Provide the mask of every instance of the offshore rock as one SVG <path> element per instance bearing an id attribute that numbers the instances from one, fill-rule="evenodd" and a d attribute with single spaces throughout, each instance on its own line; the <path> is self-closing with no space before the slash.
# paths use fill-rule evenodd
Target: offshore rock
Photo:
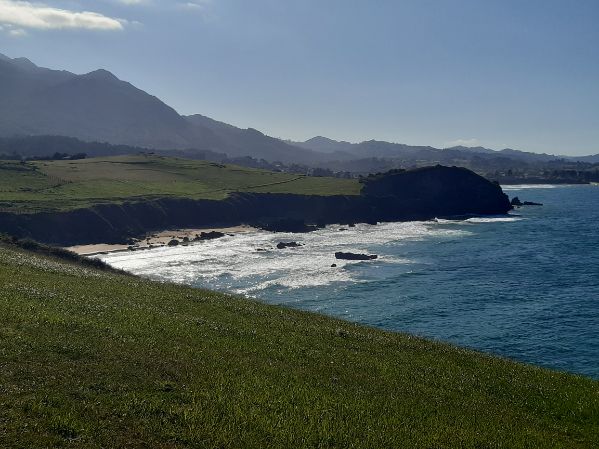
<path id="1" fill-rule="evenodd" d="M 336 252 L 335 255 L 336 259 L 349 260 L 373 260 L 378 258 L 378 255 L 372 255 L 355 253 L 347 252 Z"/>
<path id="2" fill-rule="evenodd" d="M 292 248 L 299 247 L 303 246 L 303 245 L 296 242 L 279 242 L 276 247 L 279 249 Z"/>
<path id="3" fill-rule="evenodd" d="M 217 231 L 212 231 L 208 232 L 201 232 L 201 234 L 196 236 L 195 240 L 197 241 L 210 240 L 221 238 L 225 236 L 225 234 L 221 232 Z"/>

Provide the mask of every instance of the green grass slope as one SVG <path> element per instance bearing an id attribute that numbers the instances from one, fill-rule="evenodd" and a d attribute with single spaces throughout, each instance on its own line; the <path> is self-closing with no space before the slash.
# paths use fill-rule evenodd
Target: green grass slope
<path id="1" fill-rule="evenodd" d="M 302 447 L 439 448 L 599 447 L 599 382 L 527 366 L 438 343 L 364 327 L 313 314 L 269 306 L 241 298 L 174 285 L 158 283 L 0 246 L 0 448 L 148 448 L 217 447 L 221 448 Z"/>
<path id="2" fill-rule="evenodd" d="M 151 155 L 137 155 L 67 161 L 42 161 L 23 164 L 12 161 L 0 161 L 0 210 L 31 212 L 75 209 L 101 203 L 118 203 L 129 200 L 138 201 L 157 198 L 176 197 L 199 199 L 222 199 L 232 192 L 258 192 L 333 195 L 339 194 L 358 195 L 361 185 L 355 180 L 307 176 L 275 172 L 207 162 L 163 157 Z"/>

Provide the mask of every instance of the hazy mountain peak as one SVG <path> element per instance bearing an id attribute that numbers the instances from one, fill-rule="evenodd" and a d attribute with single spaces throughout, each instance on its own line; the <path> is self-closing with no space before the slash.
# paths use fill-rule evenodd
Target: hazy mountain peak
<path id="1" fill-rule="evenodd" d="M 40 68 L 28 59 L 23 57 L 15 58 L 11 58 L 3 54 L 0 54 L 0 60 L 8 63 L 21 69 L 32 71 L 30 70 L 37 70 Z"/>
<path id="2" fill-rule="evenodd" d="M 314 151 L 332 154 L 330 153 L 344 152 L 349 151 L 354 144 L 344 141 L 338 141 L 322 136 L 316 136 L 309 139 L 304 142 L 292 142 L 292 144 Z"/>
<path id="3" fill-rule="evenodd" d="M 213 151 L 235 157 L 249 156 L 271 160 L 306 163 L 319 156 L 315 153 L 289 145 L 253 129 L 244 130 L 201 116 L 183 117 L 159 99 L 118 78 L 107 70 L 101 69 L 82 75 L 41 68 L 24 58 L 13 59 L 3 56 L 0 61 L 0 136 L 33 135 L 57 135 L 74 137 L 88 141 L 96 141 L 158 149 L 183 149 L 191 151 Z"/>
<path id="4" fill-rule="evenodd" d="M 316 136 L 314 137 L 309 139 L 304 142 L 305 143 L 318 144 L 328 144 L 339 143 L 338 141 L 322 136 Z"/>
<path id="5" fill-rule="evenodd" d="M 103 69 L 98 69 L 96 70 L 88 73 L 84 75 L 83 76 L 89 79 L 94 79 L 102 81 L 120 81 L 116 76 L 107 70 Z"/>
<path id="6" fill-rule="evenodd" d="M 39 67 L 31 61 L 29 59 L 22 57 L 12 59 L 13 64 L 18 66 L 23 69 L 30 70 L 35 70 L 39 69 Z"/>

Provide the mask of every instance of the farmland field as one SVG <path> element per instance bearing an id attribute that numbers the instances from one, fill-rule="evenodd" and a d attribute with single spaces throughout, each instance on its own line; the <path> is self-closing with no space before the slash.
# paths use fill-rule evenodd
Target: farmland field
<path id="1" fill-rule="evenodd" d="M 120 203 L 124 201 L 140 201 L 157 198 L 174 197 L 198 199 L 222 199 L 232 192 L 291 193 L 309 195 L 358 195 L 361 185 L 355 180 L 351 180 L 280 173 L 202 161 L 169 158 L 151 155 L 139 155 L 77 160 L 28 162 L 0 161 L 0 209 L 7 211 L 27 212 L 69 210 L 104 203 Z"/>

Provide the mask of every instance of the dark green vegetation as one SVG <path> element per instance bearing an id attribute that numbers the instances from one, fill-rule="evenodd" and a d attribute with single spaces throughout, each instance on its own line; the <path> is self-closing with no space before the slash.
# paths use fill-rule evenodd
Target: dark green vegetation
<path id="1" fill-rule="evenodd" d="M 535 447 L 591 448 L 599 446 L 599 383 L 589 379 L 548 371 L 405 335 L 389 333 L 312 314 L 265 305 L 237 297 L 149 281 L 30 253 L 10 246 L 0 246 L 0 448 L 66 447 L 110 448 L 250 447 L 370 447 L 374 448 Z"/>
<path id="2" fill-rule="evenodd" d="M 0 161 L 0 210 L 28 212 L 69 210 L 107 203 L 120 203 L 124 201 L 142 201 L 161 198 L 222 199 L 232 192 L 286 193 L 328 195 L 344 194 L 358 195 L 361 187 L 357 180 L 352 180 L 307 176 L 231 166 L 209 162 L 170 158 L 152 155 L 138 155 L 78 160 L 26 162 Z"/>

